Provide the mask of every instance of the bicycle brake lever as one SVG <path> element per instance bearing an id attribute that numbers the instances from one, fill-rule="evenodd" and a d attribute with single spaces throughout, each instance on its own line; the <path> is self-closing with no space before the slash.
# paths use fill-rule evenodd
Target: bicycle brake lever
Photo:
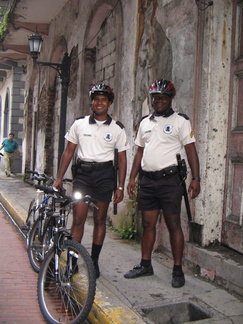
<path id="1" fill-rule="evenodd" d="M 90 205 L 96 209 L 99 210 L 99 208 L 95 203 L 91 202 Z"/>

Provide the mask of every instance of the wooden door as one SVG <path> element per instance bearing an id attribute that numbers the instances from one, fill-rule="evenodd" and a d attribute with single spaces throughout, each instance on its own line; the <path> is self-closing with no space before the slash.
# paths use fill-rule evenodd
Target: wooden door
<path id="1" fill-rule="evenodd" d="M 243 253 L 243 170 L 243 0 L 233 0 L 232 31 L 232 50 L 231 73 L 231 80 L 229 90 L 230 95 L 229 110 L 228 142 L 225 187 L 225 194 L 224 211 L 222 229 L 222 243 L 242 253 Z"/>

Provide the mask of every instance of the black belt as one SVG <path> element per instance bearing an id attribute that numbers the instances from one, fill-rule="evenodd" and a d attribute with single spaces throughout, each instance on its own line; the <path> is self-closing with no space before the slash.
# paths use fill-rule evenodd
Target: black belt
<path id="1" fill-rule="evenodd" d="M 107 169 L 113 166 L 113 162 L 112 161 L 102 162 L 89 162 L 83 161 L 79 159 L 77 159 L 77 167 L 86 172 L 96 171 L 100 170 Z"/>
<path id="2" fill-rule="evenodd" d="M 158 171 L 150 172 L 142 170 L 142 174 L 147 177 L 153 180 L 158 180 L 166 176 L 174 175 L 174 174 L 178 173 L 178 168 L 175 164 L 175 166 L 170 166 Z"/>

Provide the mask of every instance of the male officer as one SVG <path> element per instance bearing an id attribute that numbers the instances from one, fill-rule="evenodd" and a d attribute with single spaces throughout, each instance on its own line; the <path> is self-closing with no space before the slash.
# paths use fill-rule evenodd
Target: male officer
<path id="1" fill-rule="evenodd" d="M 124 277 L 128 279 L 138 278 L 136 277 L 153 275 L 153 268 L 151 262 L 151 256 L 156 236 L 156 225 L 160 209 L 162 209 L 165 221 L 169 232 L 173 258 L 174 258 L 174 266 L 172 276 L 172 286 L 176 288 L 182 287 L 185 283 L 185 278 L 182 269 L 182 261 L 184 245 L 184 238 L 180 220 L 181 202 L 183 193 L 183 189 L 178 172 L 176 154 L 181 152 L 184 147 L 192 173 L 192 180 L 189 186 L 189 190 L 192 199 L 197 197 L 200 191 L 199 162 L 194 142 L 195 140 L 189 119 L 186 115 L 179 114 L 173 111 L 171 104 L 176 92 L 174 85 L 168 80 L 162 79 L 156 81 L 151 85 L 149 93 L 150 93 L 154 110 L 153 114 L 146 117 L 140 123 L 135 143 L 138 146 L 130 176 L 130 180 L 127 189 L 130 197 L 135 197 L 135 180 L 140 170 L 141 173 L 140 186 L 138 194 L 138 207 L 142 212 L 142 223 L 143 227 L 142 244 L 142 256 L 140 264 L 136 266 L 131 270 L 125 273 Z"/>
<path id="2" fill-rule="evenodd" d="M 111 200 L 114 187 L 114 171 L 113 167 L 114 153 L 114 149 L 118 148 L 118 186 L 113 198 L 113 203 L 118 203 L 122 201 L 124 194 L 124 186 L 127 166 L 126 151 L 129 147 L 124 127 L 121 123 L 112 119 L 108 113 L 108 110 L 114 99 L 114 95 L 113 91 L 108 85 L 102 84 L 96 84 L 90 90 L 89 95 L 92 102 L 92 115 L 79 118 L 73 124 L 65 137 L 68 143 L 62 157 L 58 174 L 53 187 L 60 188 L 62 185 L 62 179 L 71 160 L 76 149 L 77 149 L 77 168 L 73 183 L 73 191 L 79 191 L 84 195 L 88 195 L 98 200 L 97 205 L 99 209 L 94 209 L 93 218 L 94 218 L 93 241 L 91 255 L 94 265 L 97 279 L 100 274 L 98 262 L 99 255 L 101 251 L 106 232 L 106 219 L 108 207 Z M 83 202 L 79 202 L 73 206 L 73 214 L 72 235 L 74 240 L 80 242 L 83 236 L 84 226 L 87 217 L 88 205 Z"/>

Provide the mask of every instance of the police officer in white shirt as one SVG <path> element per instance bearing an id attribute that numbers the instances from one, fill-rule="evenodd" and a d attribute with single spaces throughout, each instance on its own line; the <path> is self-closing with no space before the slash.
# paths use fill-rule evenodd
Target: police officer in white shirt
<path id="1" fill-rule="evenodd" d="M 200 191 L 199 162 L 195 146 L 195 141 L 194 134 L 188 116 L 174 112 L 171 105 L 176 92 L 174 85 L 168 80 L 162 79 L 154 81 L 149 92 L 151 96 L 152 104 L 154 110 L 153 114 L 145 117 L 140 123 L 135 143 L 138 147 L 134 160 L 127 189 L 130 197 L 135 197 L 135 180 L 139 172 L 140 175 L 140 185 L 138 195 L 138 207 L 142 212 L 142 223 L 143 227 L 142 244 L 142 256 L 140 264 L 136 266 L 131 270 L 125 273 L 124 277 L 128 279 L 133 279 L 142 276 L 148 276 L 154 274 L 151 260 L 151 256 L 156 236 L 156 225 L 160 209 L 163 210 L 164 218 L 169 232 L 174 264 L 172 275 L 172 287 L 179 288 L 185 284 L 185 279 L 182 267 L 182 261 L 184 245 L 184 238 L 181 226 L 180 218 L 181 204 L 183 193 L 183 189 L 178 172 L 177 160 L 176 156 L 184 147 L 192 173 L 192 180 L 188 188 L 191 198 L 197 197 Z"/>
<path id="2" fill-rule="evenodd" d="M 75 150 L 77 155 L 76 170 L 73 183 L 73 191 L 79 191 L 84 195 L 88 195 L 98 200 L 98 209 L 94 209 L 93 218 L 94 218 L 93 241 L 91 255 L 94 265 L 97 279 L 100 274 L 98 262 L 99 255 L 101 251 L 106 232 L 106 220 L 108 207 L 111 200 L 114 188 L 114 170 L 113 166 L 114 154 L 114 149 L 118 148 L 118 183 L 117 190 L 114 192 L 113 203 L 117 204 L 123 200 L 127 164 L 126 151 L 129 147 L 124 127 L 121 123 L 112 119 L 108 113 L 108 110 L 114 99 L 114 95 L 113 91 L 108 85 L 102 84 L 97 84 L 91 87 L 89 94 L 92 104 L 92 109 L 93 113 L 89 116 L 79 117 L 73 124 L 65 137 L 68 142 L 61 159 L 60 166 L 54 187 L 58 188 L 62 188 L 62 179 L 73 157 Z M 73 222 L 71 231 L 74 240 L 80 242 L 83 236 L 84 226 L 87 217 L 88 205 L 83 202 L 79 202 L 73 206 Z"/>

